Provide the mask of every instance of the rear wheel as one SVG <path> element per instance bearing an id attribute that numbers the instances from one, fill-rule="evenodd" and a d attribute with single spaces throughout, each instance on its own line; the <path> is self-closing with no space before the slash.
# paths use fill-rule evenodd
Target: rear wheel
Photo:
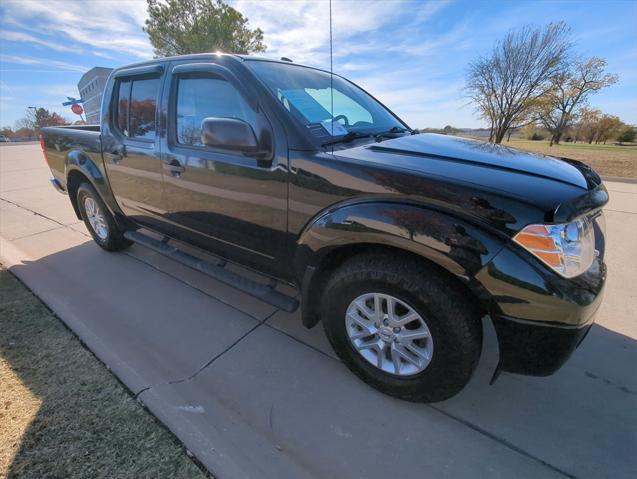
<path id="1" fill-rule="evenodd" d="M 118 226 L 115 220 L 99 195 L 91 184 L 85 182 L 78 187 L 77 194 L 77 203 L 79 207 L 80 213 L 89 232 L 97 244 L 104 249 L 108 251 L 118 251 L 124 249 L 133 244 L 123 236 L 123 232 Z"/>
<path id="2" fill-rule="evenodd" d="M 454 280 L 435 268 L 419 262 L 402 262 L 385 254 L 357 256 L 341 266 L 328 282 L 323 298 L 322 320 L 329 340 L 337 354 L 352 371 L 367 383 L 383 392 L 407 400 L 423 402 L 441 401 L 458 393 L 470 379 L 479 359 L 482 342 L 482 331 L 479 314 Z"/>

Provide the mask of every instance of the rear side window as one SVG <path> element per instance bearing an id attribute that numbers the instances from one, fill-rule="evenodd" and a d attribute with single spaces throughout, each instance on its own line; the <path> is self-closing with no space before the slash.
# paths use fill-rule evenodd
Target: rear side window
<path id="1" fill-rule="evenodd" d="M 177 142 L 183 144 L 197 146 L 201 146 L 201 122 L 208 117 L 221 117 L 241 119 L 251 124 L 254 128 L 256 120 L 256 113 L 245 101 L 239 92 L 229 83 L 222 79 L 199 74 L 195 74 L 181 77 L 178 83 L 176 115 L 177 113 Z"/>
<path id="2" fill-rule="evenodd" d="M 119 83 L 117 107 L 117 127 L 124 135 L 128 136 L 128 114 L 129 110 L 130 88 L 130 81 L 122 81 Z"/>
<path id="3" fill-rule="evenodd" d="M 156 105 L 159 86 L 159 78 L 151 78 L 153 79 L 134 80 L 132 84 L 130 106 L 130 117 L 129 124 L 131 137 L 145 138 L 154 139 L 156 127 Z"/>
<path id="4" fill-rule="evenodd" d="M 157 98 L 159 90 L 160 78 L 146 78 L 142 79 L 123 80 L 119 84 L 117 106 L 117 127 L 124 135 L 133 138 L 150 139 L 154 139 L 156 130 L 156 112 Z"/>

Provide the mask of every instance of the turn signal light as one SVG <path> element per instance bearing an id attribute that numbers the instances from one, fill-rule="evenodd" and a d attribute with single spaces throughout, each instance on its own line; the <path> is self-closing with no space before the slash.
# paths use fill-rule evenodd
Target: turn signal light
<path id="1" fill-rule="evenodd" d="M 583 218 L 566 224 L 546 225 L 528 225 L 514 237 L 514 241 L 562 276 L 570 278 L 583 273 L 592 265 L 595 255 L 595 239 L 591 219 Z"/>

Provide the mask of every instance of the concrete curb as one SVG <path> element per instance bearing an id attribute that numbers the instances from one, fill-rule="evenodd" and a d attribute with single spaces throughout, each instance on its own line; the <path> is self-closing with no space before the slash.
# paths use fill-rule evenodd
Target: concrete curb
<path id="1" fill-rule="evenodd" d="M 605 181 L 621 182 L 623 183 L 636 184 L 637 182 L 637 178 L 622 177 L 612 176 L 601 176 L 602 180 Z"/>

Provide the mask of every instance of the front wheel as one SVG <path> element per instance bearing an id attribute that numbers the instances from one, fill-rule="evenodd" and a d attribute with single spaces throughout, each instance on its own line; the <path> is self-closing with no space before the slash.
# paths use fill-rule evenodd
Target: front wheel
<path id="1" fill-rule="evenodd" d="M 341 266 L 328 282 L 323 298 L 322 319 L 327 336 L 336 353 L 351 370 L 364 381 L 382 392 L 407 400 L 422 402 L 435 402 L 449 398 L 458 393 L 468 382 L 478 362 L 482 344 L 482 330 L 479 313 L 455 282 L 440 271 L 423 263 L 408 261 L 402 262 L 384 253 L 355 257 Z"/>
<path id="2" fill-rule="evenodd" d="M 114 218 L 93 186 L 88 183 L 82 183 L 77 190 L 77 203 L 83 220 L 89 232 L 97 244 L 104 249 L 108 251 L 118 251 L 129 247 L 132 243 L 124 237 Z"/>

